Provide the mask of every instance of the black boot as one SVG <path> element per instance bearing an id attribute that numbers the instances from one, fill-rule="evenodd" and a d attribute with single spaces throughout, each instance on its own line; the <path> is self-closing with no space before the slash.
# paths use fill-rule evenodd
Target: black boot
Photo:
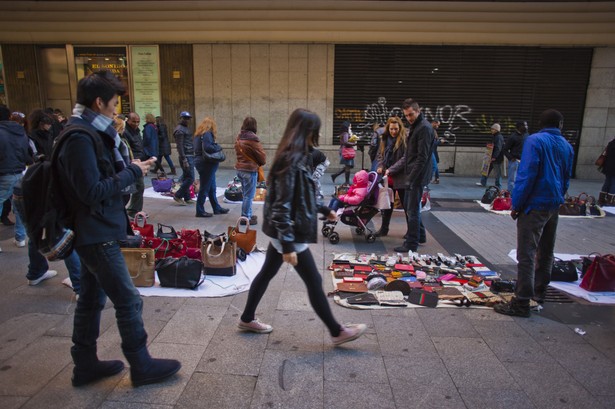
<path id="1" fill-rule="evenodd" d="M 172 167 L 170 171 L 169 175 L 175 175 L 177 174 L 176 171 L 175 167 Z"/>
<path id="2" fill-rule="evenodd" d="M 131 378 L 133 386 L 136 387 L 148 384 L 158 383 L 178 372 L 181 367 L 181 362 L 171 359 L 157 359 L 150 356 L 146 346 L 141 351 L 134 353 L 125 353 L 126 358 L 130 364 Z"/>
<path id="3" fill-rule="evenodd" d="M 393 209 L 389 209 L 385 210 L 381 211 L 382 218 L 382 222 L 381 227 L 375 234 L 376 238 L 377 237 L 387 236 L 389 231 L 389 226 L 393 211 Z"/>
<path id="4" fill-rule="evenodd" d="M 107 377 L 115 375 L 121 372 L 124 368 L 124 362 L 117 360 L 99 361 L 95 350 L 75 351 L 71 350 L 71 353 L 75 366 L 73 370 L 72 385 L 75 387 L 83 386 Z"/>

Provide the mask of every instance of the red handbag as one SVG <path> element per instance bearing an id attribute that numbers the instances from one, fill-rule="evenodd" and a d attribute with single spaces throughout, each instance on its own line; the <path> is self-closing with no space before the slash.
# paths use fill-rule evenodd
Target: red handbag
<path id="1" fill-rule="evenodd" d="M 155 250 L 155 259 L 159 259 L 169 257 L 173 257 L 178 258 L 186 255 L 187 247 L 185 241 L 182 239 L 167 239 L 155 237 L 151 237 L 144 240 L 143 245 L 144 248 L 151 248 Z"/>
<path id="2" fill-rule="evenodd" d="M 190 229 L 182 229 L 179 234 L 179 237 L 185 241 L 187 247 L 192 248 L 201 248 L 202 241 L 202 237 L 200 232 L 198 229 L 194 230 Z"/>
<path id="3" fill-rule="evenodd" d="M 354 148 L 352 147 L 342 147 L 341 152 L 343 159 L 354 159 L 356 154 L 356 152 Z"/>
<path id="4" fill-rule="evenodd" d="M 154 226 L 147 223 L 147 215 L 143 212 L 139 212 L 135 214 L 134 220 L 131 224 L 132 230 L 136 233 L 134 234 L 139 234 L 143 237 L 147 238 L 154 237 Z"/>
<path id="5" fill-rule="evenodd" d="M 186 252 L 186 257 L 197 260 L 202 260 L 202 253 L 201 248 L 199 248 L 187 247 Z"/>
<path id="6" fill-rule="evenodd" d="M 499 211 L 504 211 L 511 210 L 512 206 L 512 200 L 510 194 L 507 190 L 501 190 L 498 195 L 494 200 L 492 204 L 492 210 Z"/>
<path id="7" fill-rule="evenodd" d="M 607 254 L 602 256 L 596 255 L 584 276 L 579 287 L 591 292 L 608 292 L 615 291 L 615 256 L 611 254 Z"/>

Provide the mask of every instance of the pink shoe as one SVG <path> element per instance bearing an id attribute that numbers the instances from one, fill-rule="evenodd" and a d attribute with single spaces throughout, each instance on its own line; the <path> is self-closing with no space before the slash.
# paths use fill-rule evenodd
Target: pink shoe
<path id="1" fill-rule="evenodd" d="M 272 326 L 261 322 L 257 319 L 255 319 L 250 322 L 246 323 L 240 320 L 238 324 L 238 327 L 243 330 L 262 334 L 269 333 L 273 330 Z"/>
<path id="2" fill-rule="evenodd" d="M 337 337 L 332 337 L 333 343 L 336 346 L 352 341 L 358 338 L 366 331 L 367 327 L 365 324 L 347 324 L 344 326 L 342 326 L 340 333 Z"/>

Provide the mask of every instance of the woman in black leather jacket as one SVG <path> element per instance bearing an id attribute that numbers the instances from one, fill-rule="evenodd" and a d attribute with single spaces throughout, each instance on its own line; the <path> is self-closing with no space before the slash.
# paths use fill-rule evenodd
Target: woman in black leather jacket
<path id="1" fill-rule="evenodd" d="M 268 186 L 264 205 L 263 232 L 271 238 L 263 266 L 251 285 L 245 309 L 238 324 L 240 329 L 258 333 L 269 333 L 273 330 L 272 326 L 255 319 L 255 311 L 270 282 L 279 270 L 283 262 L 287 262 L 293 266 L 306 285 L 310 302 L 315 311 L 328 328 L 335 346 L 358 338 L 366 329 L 365 324 L 348 325 L 342 326 L 334 318 L 322 287 L 322 279 L 307 243 L 315 243 L 317 238 L 317 211 L 325 214 L 329 220 L 336 220 L 335 212 L 324 206 L 317 205 L 314 182 L 312 176 L 310 152 L 318 143 L 321 120 L 314 112 L 298 108 L 290 116 L 283 136 L 277 150 L 267 182 Z"/>

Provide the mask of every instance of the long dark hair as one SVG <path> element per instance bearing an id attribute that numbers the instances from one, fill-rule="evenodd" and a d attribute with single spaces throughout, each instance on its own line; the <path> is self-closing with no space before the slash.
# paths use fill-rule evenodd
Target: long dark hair
<path id="1" fill-rule="evenodd" d="M 308 110 L 299 108 L 292 112 L 288 120 L 284 133 L 280 142 L 274 158 L 272 170 L 277 174 L 281 174 L 288 170 L 291 165 L 300 161 L 308 155 L 311 147 L 318 146 L 319 134 L 321 125 L 321 121 L 317 114 Z"/>

